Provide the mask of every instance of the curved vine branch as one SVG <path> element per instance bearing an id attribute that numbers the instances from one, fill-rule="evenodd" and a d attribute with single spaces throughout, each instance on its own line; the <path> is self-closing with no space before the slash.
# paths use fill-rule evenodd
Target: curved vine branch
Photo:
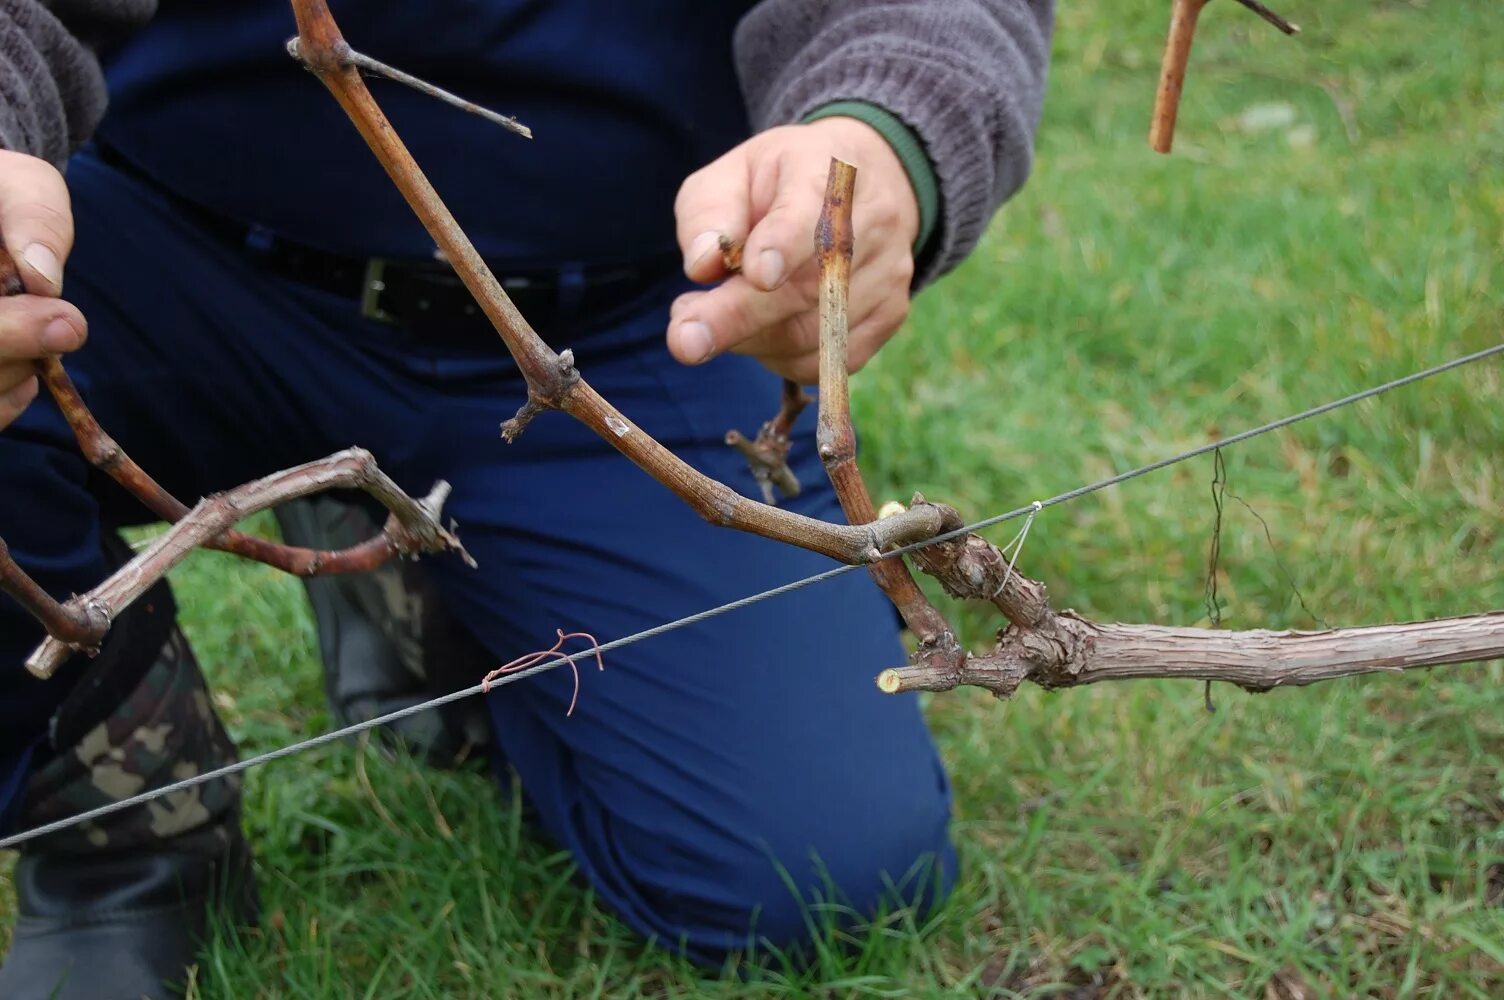
<path id="1" fill-rule="evenodd" d="M 155 514 L 177 526 L 165 538 L 192 537 L 194 546 L 227 551 L 302 577 L 371 570 L 397 555 L 448 549 L 463 552 L 456 539 L 437 523 L 438 507 L 449 488 L 436 489 L 427 507 L 409 498 L 376 469 L 368 453 L 350 452 L 359 468 L 345 476 L 380 498 L 394 513 L 381 533 L 364 542 L 341 551 L 324 551 L 284 545 L 232 530 L 239 517 L 220 517 L 202 504 L 191 510 L 142 469 L 99 424 L 58 358 L 50 356 L 36 362 L 37 377 L 55 401 L 87 461 L 110 476 Z M 25 573 L 11 555 L 8 545 L 0 538 L 0 589 L 19 603 L 42 624 L 49 637 L 26 663 L 36 676 L 47 678 L 75 651 L 95 652 L 108 632 L 115 615 L 168 570 L 187 551 L 135 570 L 140 589 L 115 595 L 108 582 L 89 594 L 60 603 Z M 339 479 L 340 455 L 325 463 L 276 474 L 294 484 Z M 0 244 L 0 296 L 20 295 L 25 289 L 12 255 Z M 234 490 L 215 501 L 214 509 L 236 503 Z M 328 485 L 296 486 L 307 493 L 343 484 L 333 480 Z M 255 496 L 253 483 L 240 489 Z M 219 526 L 205 531 L 205 524 Z"/>
<path id="2" fill-rule="evenodd" d="M 95 647 L 115 617 L 193 550 L 222 535 L 229 527 L 249 515 L 296 498 L 336 488 L 359 488 L 392 511 L 385 534 L 398 552 L 409 555 L 450 550 L 471 561 L 456 536 L 437 520 L 450 488 L 446 482 L 438 483 L 422 501 L 409 496 L 378 468 L 372 454 L 361 449 L 353 449 L 282 471 L 202 500 L 121 569 L 94 589 L 60 604 L 67 616 L 100 629 L 97 635 L 71 640 L 52 631 L 25 663 L 32 674 L 46 679 L 75 652 Z"/>
<path id="3" fill-rule="evenodd" d="M 328 87 L 487 316 L 518 365 L 529 389 L 526 403 L 501 431 L 511 441 L 542 410 L 557 409 L 578 419 L 711 522 L 856 563 L 865 563 L 921 642 L 911 665 L 882 672 L 877 685 L 889 693 L 978 685 L 1007 698 L 1026 680 L 1051 689 L 1126 678 L 1172 677 L 1225 681 L 1255 692 L 1358 674 L 1504 657 L 1504 611 L 1428 622 L 1312 632 L 1225 631 L 1093 623 L 1071 612 L 1052 610 L 1045 587 L 1017 572 L 1005 554 L 977 535 L 962 535 L 912 551 L 912 560 L 955 597 L 990 602 L 1010 620 L 992 653 L 965 655 L 944 617 L 926 600 L 902 559 L 876 561 L 883 550 L 928 540 L 963 526 L 956 511 L 915 496 L 911 506 L 893 505 L 878 516 L 857 464 L 847 388 L 846 300 L 851 262 L 854 167 L 834 161 L 816 241 L 821 270 L 821 384 L 817 445 L 850 524 L 829 524 L 753 501 L 690 467 L 595 392 L 575 368 L 573 354 L 551 350 L 520 315 L 366 89 L 360 71 L 380 72 L 525 133 L 524 127 L 357 53 L 345 42 L 324 0 L 291 0 L 299 31 L 287 48 Z M 98 424 L 57 358 L 38 362 L 39 376 L 59 405 L 87 458 L 174 525 L 134 559 L 92 591 L 59 603 L 22 572 L 0 539 L 0 588 L 31 610 L 50 634 L 26 664 L 37 676 L 48 676 L 75 651 L 95 649 L 116 615 L 195 547 L 220 548 L 299 575 L 372 569 L 396 554 L 464 550 L 437 518 L 448 488 L 441 482 L 424 501 L 407 496 L 358 448 L 269 476 L 186 507 L 139 467 Z M 249 514 L 292 498 L 335 487 L 364 488 L 393 512 L 382 535 L 336 554 L 284 546 L 235 532 L 232 525 Z M 1169 151 L 1197 18 L 1208 0 L 1176 0 L 1151 135 L 1156 150 Z M 764 489 L 785 482 L 788 429 L 807 400 L 797 386 L 786 385 L 781 411 L 755 442 L 727 439 L 749 457 Z M 21 291 L 14 265 L 0 247 L 0 295 Z M 1238 1 L 1289 34 L 1299 29 L 1254 0 Z"/>
<path id="4" fill-rule="evenodd" d="M 48 358 L 38 363 L 39 377 L 60 408 L 87 460 L 122 486 L 161 519 L 174 523 L 188 514 L 189 508 L 165 489 L 141 467 L 105 432 L 87 406 L 58 358 Z M 366 572 L 382 565 L 400 551 L 386 530 L 359 544 L 343 550 L 329 551 L 292 546 L 231 530 L 204 542 L 204 547 L 238 555 L 300 577 Z"/>
<path id="5" fill-rule="evenodd" d="M 108 475 L 163 521 L 175 522 L 187 514 L 190 509 L 159 484 L 101 427 L 57 356 L 48 357 L 36 363 L 38 379 L 53 398 L 88 463 Z M 203 547 L 230 552 L 301 577 L 368 571 L 381 565 L 399 551 L 385 532 L 343 551 L 324 551 L 285 545 L 232 530 L 205 542 Z M 57 629 L 67 627 L 20 583 L 24 573 L 10 561 L 3 587 L 43 621 L 54 621 L 48 632 L 59 636 Z M 6 247 L 0 243 L 0 298 L 23 293 L 24 289 L 16 263 Z"/>
<path id="6" fill-rule="evenodd" d="M 633 423 L 591 387 L 574 367 L 572 355 L 551 350 L 520 314 L 372 97 L 362 78 L 355 53 L 346 42 L 324 0 L 291 0 L 299 32 L 288 50 L 328 88 L 479 305 L 518 364 L 528 387 L 528 400 L 517 416 L 503 425 L 503 436 L 510 440 L 522 432 L 528 422 L 545 409 L 560 410 L 579 420 L 690 506 L 706 521 L 801 547 L 849 563 L 870 562 L 884 548 L 933 537 L 939 525 L 926 511 L 865 525 L 830 524 L 753 501 L 690 466 Z"/>

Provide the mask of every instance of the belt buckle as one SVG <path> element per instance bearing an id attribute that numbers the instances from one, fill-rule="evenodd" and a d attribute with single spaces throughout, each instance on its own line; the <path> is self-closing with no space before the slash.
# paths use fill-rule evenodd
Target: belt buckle
<path id="1" fill-rule="evenodd" d="M 380 304 L 381 295 L 386 289 L 384 275 L 387 262 L 385 258 L 373 257 L 367 261 L 361 287 L 360 312 L 361 317 L 389 324 L 398 323 L 397 319 L 385 311 Z"/>

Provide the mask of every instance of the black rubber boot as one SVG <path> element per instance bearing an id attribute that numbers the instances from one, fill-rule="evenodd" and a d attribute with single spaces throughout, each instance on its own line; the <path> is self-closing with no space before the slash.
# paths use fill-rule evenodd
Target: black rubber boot
<path id="1" fill-rule="evenodd" d="M 22 844 L 14 875 L 18 916 L 0 978 L 0 999 L 133 1000 L 178 996 L 215 917 L 233 925 L 253 923 L 258 909 L 250 853 L 240 829 L 240 781 L 232 778 L 218 780 Z M 212 708 L 198 664 L 175 622 L 171 595 L 164 582 L 118 618 L 104 645 L 50 723 L 50 744 L 30 775 L 21 831 L 231 763 L 236 750 Z"/>
<path id="2" fill-rule="evenodd" d="M 255 906 L 250 851 L 237 830 L 232 833 L 226 851 L 215 857 L 196 852 L 156 851 L 97 855 L 26 854 L 16 863 L 14 881 L 19 911 L 6 964 L 0 968 L 0 996 L 10 1000 L 155 1000 L 182 995 L 203 942 L 211 936 L 210 915 L 223 914 L 235 923 L 246 923 Z"/>
<path id="3" fill-rule="evenodd" d="M 343 725 L 374 718 L 478 682 L 494 664 L 489 652 L 447 612 L 421 563 L 395 559 L 370 573 L 311 578 L 304 581 L 316 622 L 328 701 L 334 716 Z M 483 704 L 467 699 L 441 709 L 417 713 L 382 729 L 383 738 L 438 767 L 451 767 L 471 757 L 489 741 L 489 723 Z M 276 515 L 285 542 L 316 549 L 337 550 L 365 541 L 379 531 L 379 523 L 359 504 L 324 495 L 276 507 Z"/>

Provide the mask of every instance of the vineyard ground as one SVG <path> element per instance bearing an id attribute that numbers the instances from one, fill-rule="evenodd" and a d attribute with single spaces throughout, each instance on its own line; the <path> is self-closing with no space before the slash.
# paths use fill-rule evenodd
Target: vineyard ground
<path id="1" fill-rule="evenodd" d="M 709 975 L 642 944 L 596 904 L 564 856 L 530 831 L 517 804 L 481 773 L 437 773 L 374 753 L 339 746 L 250 774 L 247 823 L 259 851 L 266 918 L 259 933 L 215 943 L 204 956 L 202 997 L 673 996 L 1498 996 L 1504 988 L 1504 665 L 1497 663 L 1255 696 L 1216 690 L 1210 715 L 1198 687 L 1147 682 L 1049 695 L 1032 689 L 1004 705 L 975 690 L 935 697 L 928 713 L 954 777 L 963 881 L 939 913 L 897 913 L 829 934 L 810 968 L 768 954 L 750 968 Z M 1152 157 L 1143 143 L 1168 5 L 1160 0 L 1064 6 L 1035 177 L 963 270 L 919 299 L 910 327 L 853 385 L 864 469 L 880 498 L 921 490 L 974 516 L 996 512 L 1499 341 L 1504 332 L 1504 28 L 1495 0 L 1329 0 L 1281 9 L 1307 31 L 1289 41 L 1233 5 L 1213 5 L 1203 18 L 1174 158 Z M 1302 627 L 1413 619 L 1504 607 L 1503 367 L 1491 361 L 1227 452 L 1228 486 L 1268 523 L 1229 500 L 1222 545 L 1224 625 Z M 1033 527 L 1020 565 L 1049 584 L 1056 603 L 1101 619 L 1204 625 L 1211 458 L 1048 511 Z M 242 750 L 254 753 L 327 728 L 309 615 L 295 581 L 203 552 L 173 575 L 186 623 Z M 996 623 L 977 611 L 952 612 L 979 646 Z"/>

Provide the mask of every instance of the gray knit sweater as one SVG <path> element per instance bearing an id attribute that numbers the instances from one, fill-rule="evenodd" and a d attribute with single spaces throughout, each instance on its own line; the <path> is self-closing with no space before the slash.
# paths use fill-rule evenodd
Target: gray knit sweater
<path id="1" fill-rule="evenodd" d="M 734 37 L 737 66 L 753 126 L 759 129 L 796 121 L 835 101 L 856 100 L 886 108 L 911 128 L 924 144 L 939 183 L 942 211 L 922 283 L 952 268 L 974 247 L 991 215 L 1023 182 L 1029 170 L 1046 75 L 1054 0 L 762 0 L 741 22 Z M 0 147 L 32 153 L 59 165 L 91 134 L 105 112 L 105 85 L 92 48 L 148 21 L 156 9 L 156 0 L 0 0 Z"/>

